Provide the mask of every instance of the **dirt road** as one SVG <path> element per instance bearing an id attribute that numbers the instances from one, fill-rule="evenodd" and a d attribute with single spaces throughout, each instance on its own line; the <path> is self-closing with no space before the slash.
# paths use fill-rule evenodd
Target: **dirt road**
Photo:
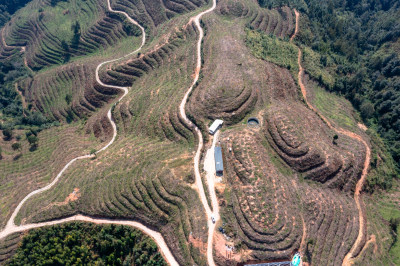
<path id="1" fill-rule="evenodd" d="M 350 251 L 345 257 L 342 265 L 350 265 L 357 249 L 359 249 L 362 244 L 362 240 L 365 239 L 366 225 L 365 215 L 362 208 L 361 203 L 360 193 L 362 189 L 366 179 L 370 162 L 371 152 L 370 148 L 367 142 L 360 136 L 354 133 L 349 131 L 342 128 L 337 128 L 332 125 L 329 120 L 319 113 L 317 109 L 312 106 L 309 102 L 307 98 L 307 91 L 302 79 L 304 74 L 304 70 L 301 64 L 302 52 L 298 46 L 298 62 L 299 68 L 298 79 L 301 90 L 305 101 L 309 108 L 318 114 L 332 130 L 336 131 L 338 134 L 342 134 L 361 142 L 365 147 L 366 151 L 366 155 L 363 168 L 361 177 L 357 183 L 354 195 L 354 200 L 355 200 L 359 215 L 359 231 L 358 236 Z M 297 10 L 295 10 L 296 20 L 296 25 L 295 34 L 291 37 L 291 41 L 294 39 L 298 31 L 299 18 L 300 14 Z"/>
<path id="2" fill-rule="evenodd" d="M 29 193 L 18 205 L 12 214 L 5 227 L 0 233 L 0 239 L 4 238 L 11 234 L 35 228 L 46 226 L 59 224 L 74 221 L 79 221 L 90 222 L 100 224 L 117 224 L 131 226 L 140 230 L 152 237 L 159 247 L 162 255 L 170 265 L 178 265 L 178 264 L 165 242 L 161 234 L 147 227 L 140 223 L 132 221 L 92 218 L 87 216 L 77 215 L 71 217 L 40 223 L 22 225 L 18 226 L 14 224 L 15 218 L 26 201 L 35 195 L 39 194 L 52 188 L 58 181 L 62 175 L 75 161 L 94 157 L 96 155 L 84 155 L 75 158 L 68 162 L 51 183 L 44 187 Z M 96 69 L 96 81 L 103 86 L 123 90 L 123 94 L 115 104 L 122 100 L 128 94 L 128 89 L 129 88 L 104 84 L 99 77 L 99 69 L 104 65 L 124 58 L 136 53 L 142 48 L 146 40 L 146 34 L 144 28 L 131 18 L 129 17 L 127 13 L 120 11 L 116 11 L 111 8 L 110 1 L 107 0 L 108 8 L 111 12 L 123 14 L 132 23 L 138 26 L 142 32 L 142 43 L 138 49 L 122 57 L 101 63 Z M 107 116 L 113 128 L 113 136 L 109 143 L 96 153 L 106 150 L 109 146 L 113 144 L 117 135 L 117 130 L 116 125 L 112 118 L 111 111 L 112 107 L 110 107 Z M 4 38 L 2 35 L 2 39 L 4 43 Z"/>
<path id="3" fill-rule="evenodd" d="M 213 266 L 215 265 L 212 252 L 213 250 L 212 244 L 213 240 L 213 235 L 215 228 L 215 224 L 211 220 L 211 215 L 216 215 L 215 220 L 219 216 L 218 209 L 213 209 L 218 211 L 214 214 L 208 204 L 206 196 L 204 190 L 202 182 L 200 173 L 199 166 L 200 157 L 203 146 L 203 140 L 201 132 L 198 127 L 187 118 L 185 111 L 185 107 L 188 97 L 197 81 L 198 81 L 201 67 L 202 66 L 201 49 L 202 40 L 204 36 L 203 30 L 200 24 L 200 20 L 202 16 L 214 10 L 216 6 L 216 0 L 213 0 L 213 5 L 207 10 L 199 14 L 190 20 L 195 23 L 195 25 L 199 32 L 199 36 L 197 44 L 197 61 L 193 83 L 186 93 L 180 105 L 180 115 L 189 126 L 193 128 L 199 140 L 198 147 L 194 159 L 195 181 L 198 191 L 200 199 L 203 205 L 207 215 L 208 233 L 207 257 L 208 265 Z M 213 191 L 210 191 L 211 194 L 215 193 L 214 189 Z M 212 194 L 210 198 L 213 198 Z"/>
<path id="4" fill-rule="evenodd" d="M 208 240 L 207 245 L 207 257 L 212 258 L 213 245 L 216 223 L 220 220 L 218 200 L 215 191 L 216 173 L 215 164 L 214 151 L 219 135 L 219 131 L 216 132 L 213 138 L 212 146 L 207 150 L 206 155 L 204 161 L 204 169 L 206 172 L 206 178 L 208 186 L 208 192 L 209 190 L 212 206 L 212 211 L 211 216 L 212 214 L 216 222 L 209 224 Z M 210 260 L 209 261 L 210 264 Z"/>

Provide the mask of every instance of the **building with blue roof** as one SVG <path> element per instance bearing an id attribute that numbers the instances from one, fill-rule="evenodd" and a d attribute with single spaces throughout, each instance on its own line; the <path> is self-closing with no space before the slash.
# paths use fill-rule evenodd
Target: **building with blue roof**
<path id="1" fill-rule="evenodd" d="M 216 146 L 214 150 L 214 154 L 215 162 L 216 173 L 218 176 L 222 176 L 223 174 L 223 164 L 222 151 L 221 147 L 217 146 Z"/>

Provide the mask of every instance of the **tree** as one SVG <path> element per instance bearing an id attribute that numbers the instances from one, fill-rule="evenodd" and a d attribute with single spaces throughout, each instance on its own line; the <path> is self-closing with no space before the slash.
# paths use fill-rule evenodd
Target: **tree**
<path id="1" fill-rule="evenodd" d="M 12 144 L 12 148 L 14 151 L 17 150 L 21 151 L 22 146 L 21 145 L 19 142 L 14 143 Z"/>
<path id="2" fill-rule="evenodd" d="M 337 145 L 338 136 L 336 133 L 333 137 L 333 144 Z"/>
<path id="3" fill-rule="evenodd" d="M 7 129 L 9 128 L 3 130 L 4 141 L 5 140 L 11 140 L 13 135 L 13 133 L 12 129 Z"/>
<path id="4" fill-rule="evenodd" d="M 81 27 L 79 22 L 77 20 L 74 25 L 71 26 L 71 30 L 72 29 L 74 34 L 71 41 L 73 47 L 77 48 L 79 44 L 79 42 L 81 35 Z"/>
<path id="5" fill-rule="evenodd" d="M 38 141 L 39 141 L 38 137 L 35 135 L 31 135 L 27 137 L 27 139 L 31 146 L 30 150 L 32 151 L 37 149 L 38 145 Z"/>
<path id="6" fill-rule="evenodd" d="M 93 149 L 90 150 L 90 155 L 94 155 L 94 158 L 97 158 L 97 153 L 96 155 L 97 150 L 93 148 Z"/>
<path id="7" fill-rule="evenodd" d="M 71 56 L 69 47 L 68 43 L 64 40 L 62 40 L 61 43 L 61 47 L 63 48 L 64 52 L 64 63 L 69 61 Z"/>
<path id="8" fill-rule="evenodd" d="M 374 106 L 370 101 L 365 101 L 360 105 L 361 116 L 365 119 L 371 118 L 375 111 Z"/>
<path id="9" fill-rule="evenodd" d="M 66 103 L 69 105 L 72 101 L 72 95 L 71 94 L 67 94 L 65 97 Z"/>

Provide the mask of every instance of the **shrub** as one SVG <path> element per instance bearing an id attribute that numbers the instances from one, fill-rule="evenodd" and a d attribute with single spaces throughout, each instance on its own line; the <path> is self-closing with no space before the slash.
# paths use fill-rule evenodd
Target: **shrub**
<path id="1" fill-rule="evenodd" d="M 4 140 L 11 140 L 13 135 L 13 133 L 12 129 L 7 129 L 9 128 L 3 130 Z"/>
<path id="2" fill-rule="evenodd" d="M 18 142 L 12 144 L 12 148 L 14 151 L 17 150 L 21 150 L 22 147 L 20 143 Z"/>

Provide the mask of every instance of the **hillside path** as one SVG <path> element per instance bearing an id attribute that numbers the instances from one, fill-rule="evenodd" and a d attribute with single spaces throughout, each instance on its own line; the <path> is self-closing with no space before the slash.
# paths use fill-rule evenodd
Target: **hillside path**
<path id="1" fill-rule="evenodd" d="M 161 253 L 166 260 L 171 265 L 178 265 L 178 264 L 160 233 L 153 230 L 138 222 L 123 220 L 117 220 L 102 218 L 94 218 L 87 216 L 79 215 L 75 215 L 67 218 L 54 220 L 53 221 L 22 225 L 15 225 L 15 218 L 26 201 L 35 195 L 39 194 L 52 188 L 58 181 L 64 172 L 76 161 L 84 159 L 92 158 L 96 155 L 89 154 L 77 157 L 68 162 L 51 183 L 44 187 L 31 192 L 18 204 L 7 223 L 4 229 L 0 231 L 0 239 L 3 239 L 11 234 L 35 228 L 54 225 L 74 221 L 79 221 L 90 222 L 98 224 L 117 224 L 131 226 L 138 229 L 147 234 L 156 242 L 159 247 Z M 114 62 L 132 55 L 142 49 L 146 41 L 146 34 L 144 28 L 129 16 L 126 12 L 120 11 L 116 11 L 111 8 L 110 0 L 107 0 L 108 8 L 111 12 L 123 14 L 130 22 L 138 26 L 142 32 L 142 41 L 140 47 L 136 50 L 122 57 L 115 59 L 106 61 L 98 65 L 96 69 L 96 81 L 103 86 L 110 88 L 114 88 L 122 90 L 123 94 L 115 104 L 119 103 L 128 93 L 128 87 L 123 87 L 104 84 L 99 77 L 99 70 L 103 65 Z M 107 117 L 113 129 L 113 135 L 111 140 L 103 147 L 97 153 L 105 150 L 114 143 L 117 135 L 117 130 L 115 122 L 113 121 L 111 112 L 112 105 L 107 113 Z M 6 46 L 3 34 L 1 34 L 2 41 Z"/>
<path id="2" fill-rule="evenodd" d="M 306 103 L 309 108 L 318 114 L 331 129 L 335 131 L 339 134 L 343 134 L 360 142 L 365 146 L 366 151 L 366 155 L 362 172 L 362 174 L 359 180 L 356 185 L 356 188 L 354 194 L 354 198 L 358 210 L 359 220 L 359 232 L 356 240 L 352 247 L 344 259 L 342 265 L 351 265 L 352 259 L 354 258 L 356 250 L 361 248 L 362 243 L 365 238 L 366 228 L 366 217 L 363 209 L 361 200 L 360 195 L 367 176 L 370 163 L 371 151 L 369 146 L 367 142 L 360 136 L 355 133 L 339 127 L 337 128 L 332 125 L 328 119 L 318 112 L 318 110 L 311 105 L 307 98 L 307 91 L 303 81 L 304 70 L 301 64 L 302 54 L 300 47 L 298 47 L 298 64 L 299 66 L 298 79 L 302 94 Z M 296 21 L 296 25 L 295 34 L 291 37 L 291 41 L 293 40 L 298 32 L 298 28 L 300 13 L 295 9 Z"/>
<path id="3" fill-rule="evenodd" d="M 219 219 L 218 207 L 212 210 L 208 204 L 206 195 L 204 190 L 200 172 L 199 168 L 200 158 L 201 153 L 203 148 L 203 139 L 202 134 L 199 128 L 193 123 L 189 120 L 186 114 L 185 109 L 186 103 L 190 94 L 198 80 L 202 64 L 201 49 L 202 41 L 204 36 L 204 32 L 200 24 L 200 21 L 203 15 L 213 11 L 216 7 L 216 0 L 213 0 L 212 6 L 208 9 L 194 17 L 191 20 L 195 25 L 199 32 L 199 36 L 197 44 L 197 62 L 193 82 L 191 86 L 187 91 L 180 105 L 180 114 L 185 122 L 189 127 L 193 128 L 198 138 L 198 147 L 194 159 L 195 181 L 198 191 L 199 196 L 202 203 L 206 212 L 207 218 L 208 232 L 207 255 L 207 261 L 209 266 L 214 266 L 215 264 L 213 257 L 213 239 L 216 223 Z M 212 206 L 218 205 L 218 203 L 214 202 L 216 198 L 215 194 L 215 190 L 209 191 L 211 194 Z M 213 215 L 215 219 L 215 224 L 210 220 Z"/>

